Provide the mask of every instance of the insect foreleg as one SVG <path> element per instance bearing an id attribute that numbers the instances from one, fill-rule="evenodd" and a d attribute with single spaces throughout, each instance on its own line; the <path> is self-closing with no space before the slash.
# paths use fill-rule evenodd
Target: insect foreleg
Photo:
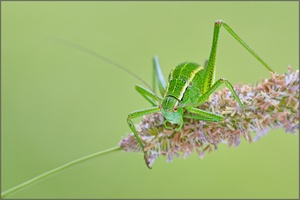
<path id="1" fill-rule="evenodd" d="M 157 99 L 157 97 L 159 101 L 163 101 L 162 100 L 161 98 L 156 96 L 153 92 L 147 89 L 142 86 L 138 85 L 136 85 L 135 88 L 140 94 L 154 106 L 157 106 L 157 102 L 156 104 Z"/>
<path id="2" fill-rule="evenodd" d="M 149 114 L 157 112 L 158 112 L 161 110 L 157 107 L 153 107 L 153 108 L 144 109 L 133 112 L 132 112 L 128 115 L 127 122 L 130 128 L 134 134 L 136 138 L 144 153 L 145 153 L 144 149 L 144 145 L 139 136 L 136 130 L 133 121 L 132 123 L 132 119 L 143 116 Z"/>

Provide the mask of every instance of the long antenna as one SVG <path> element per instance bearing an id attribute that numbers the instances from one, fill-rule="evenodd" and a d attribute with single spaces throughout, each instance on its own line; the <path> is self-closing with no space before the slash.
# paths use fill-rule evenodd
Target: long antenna
<path id="1" fill-rule="evenodd" d="M 159 104 L 160 104 L 160 101 L 156 93 L 155 93 L 153 88 L 151 88 L 149 84 L 148 84 L 141 78 L 136 74 L 123 66 L 120 64 L 98 53 L 97 52 L 79 45 L 72 42 L 61 39 L 49 37 L 45 40 L 50 41 L 56 42 L 79 50 L 90 55 L 100 59 L 124 71 L 135 78 L 141 82 L 153 92 L 156 97 Z"/>

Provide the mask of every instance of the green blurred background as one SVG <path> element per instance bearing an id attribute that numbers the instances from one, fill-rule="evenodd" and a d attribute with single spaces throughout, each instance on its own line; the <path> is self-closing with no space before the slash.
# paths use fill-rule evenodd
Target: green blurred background
<path id="1" fill-rule="evenodd" d="M 46 171 L 88 154 L 116 146 L 122 137 L 130 132 L 126 122 L 127 114 L 132 111 L 151 106 L 134 89 L 134 85 L 140 82 L 122 71 L 102 61 L 77 50 L 44 40 L 49 37 L 68 40 L 94 50 L 122 64 L 149 83 L 152 79 L 152 56 L 158 54 L 165 78 L 173 66 L 185 61 L 194 61 L 202 64 L 208 57 L 211 45 L 214 20 L 223 19 L 278 73 L 286 73 L 288 65 L 298 69 L 298 29 L 298 2 L 45 2 L 2 2 L 2 165 L 2 191 L 12 187 Z M 287 134 L 281 130 L 271 130 L 268 135 L 251 144 L 243 140 L 238 148 L 228 148 L 225 144 L 221 144 L 219 150 L 206 155 L 202 161 L 194 154 L 186 159 L 175 159 L 169 164 L 164 156 L 155 161 L 153 170 L 148 170 L 144 163 L 142 154 L 119 152 L 100 157 L 71 168 L 14 194 L 11 198 L 221 198 L 297 198 L 299 194 L 298 169 L 299 132 L 295 135 Z M 216 78 L 225 77 L 233 83 L 255 83 L 264 77 L 269 77 L 269 72 L 231 37 L 226 31 L 222 28 L 219 43 Z"/>

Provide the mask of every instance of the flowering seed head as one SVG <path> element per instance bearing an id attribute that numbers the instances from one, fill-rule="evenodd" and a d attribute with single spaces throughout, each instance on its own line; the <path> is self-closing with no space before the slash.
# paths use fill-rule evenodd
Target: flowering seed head
<path id="1" fill-rule="evenodd" d="M 234 87 L 244 106 L 244 110 L 240 108 L 229 90 L 225 88 L 211 95 L 210 101 L 199 106 L 198 108 L 223 115 L 225 119 L 221 122 L 211 122 L 185 118 L 183 128 L 179 131 L 166 129 L 163 124 L 165 119 L 161 113 L 156 113 L 144 116 L 137 128 L 138 133 L 145 146 L 145 159 L 148 166 L 152 166 L 156 158 L 161 155 L 167 157 L 167 161 L 172 161 L 174 156 L 184 158 L 188 156 L 195 150 L 198 154 L 199 158 L 203 158 L 206 153 L 218 148 L 219 143 L 226 143 L 230 146 L 239 146 L 242 137 L 248 142 L 256 141 L 262 136 L 267 134 L 270 129 L 282 128 L 285 132 L 289 132 L 295 134 L 295 130 L 299 128 L 299 70 L 293 71 L 290 66 L 287 73 L 282 75 L 271 72 L 271 77 L 268 79 L 263 79 L 257 86 L 239 84 Z M 119 145 L 124 151 L 141 152 L 142 150 L 134 135 L 130 134 L 121 140 Z M 250 136 L 251 131 L 255 133 L 254 139 Z"/>

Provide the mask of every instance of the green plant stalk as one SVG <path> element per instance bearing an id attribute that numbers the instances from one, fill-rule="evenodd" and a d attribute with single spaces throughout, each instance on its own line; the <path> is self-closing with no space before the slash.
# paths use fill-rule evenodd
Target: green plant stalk
<path id="1" fill-rule="evenodd" d="M 36 182 L 44 179 L 52 175 L 62 171 L 72 166 L 80 163 L 93 158 L 106 154 L 116 151 L 121 150 L 122 148 L 118 146 L 113 148 L 91 154 L 75 160 L 65 164 L 61 166 L 46 172 L 35 177 L 27 181 L 16 186 L 1 193 L 1 198 L 4 198 L 22 189 L 31 185 Z"/>
<path id="2" fill-rule="evenodd" d="M 201 105 L 201 109 L 220 113 L 227 117 L 221 122 L 203 122 L 197 118 L 193 119 L 188 119 L 181 130 L 177 131 L 176 129 L 170 130 L 165 128 L 164 123 L 164 118 L 161 112 L 150 114 L 143 118 L 139 125 L 138 134 L 146 144 L 144 149 L 147 153 L 144 158 L 149 169 L 159 155 L 167 156 L 168 162 L 172 160 L 174 156 L 185 158 L 195 150 L 197 151 L 199 158 L 203 158 L 206 152 L 210 152 L 213 147 L 217 150 L 217 145 L 224 142 L 231 146 L 238 146 L 240 142 L 240 138 L 244 137 L 247 141 L 252 142 L 250 133 L 255 131 L 256 135 L 253 141 L 257 140 L 271 129 L 281 128 L 288 132 L 295 134 L 295 131 L 299 129 L 299 70 L 294 71 L 289 67 L 288 72 L 284 74 L 271 73 L 270 79 L 262 79 L 262 83 L 260 83 L 255 86 L 238 84 L 234 88 L 238 93 L 242 100 L 242 104 L 245 105 L 245 109 L 241 110 L 234 99 L 233 95 L 228 88 L 215 92 L 211 97 L 210 102 L 206 102 Z M 109 153 L 119 150 L 131 152 L 140 152 L 143 150 L 133 132 L 119 142 L 119 146 L 89 155 L 70 162 L 40 175 L 8 190 L 1 194 L 2 198 L 7 196 L 51 175 L 61 171 L 81 162 Z"/>

